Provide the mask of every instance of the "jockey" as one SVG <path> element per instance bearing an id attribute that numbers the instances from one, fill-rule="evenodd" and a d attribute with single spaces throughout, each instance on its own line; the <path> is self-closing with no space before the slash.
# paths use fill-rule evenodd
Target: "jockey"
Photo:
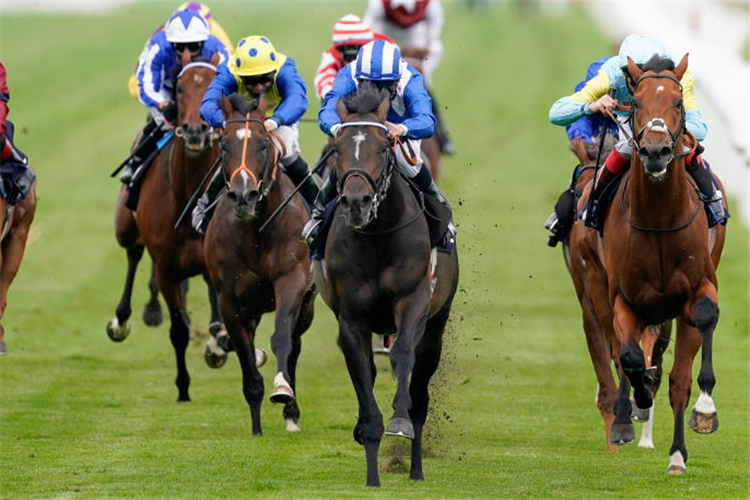
<path id="1" fill-rule="evenodd" d="M 198 11 L 182 10 L 172 15 L 167 23 L 165 31 L 157 33 L 146 46 L 137 71 L 140 101 L 149 108 L 151 118 L 142 131 L 141 137 L 124 169 L 120 178 L 123 183 L 131 183 L 135 171 L 153 152 L 158 142 L 169 129 L 168 123 L 176 118 L 176 108 L 174 102 L 174 80 L 181 64 L 181 56 L 186 50 L 193 58 L 200 57 L 210 60 L 216 52 L 220 55 L 220 63 L 229 58 L 229 51 L 217 38 L 210 34 L 207 21 Z"/>
<path id="2" fill-rule="evenodd" d="M 284 148 L 273 138 L 278 150 L 285 150 L 285 155 L 280 160 L 283 169 L 296 186 L 303 185 L 299 192 L 309 204 L 313 203 L 318 190 L 307 164 L 300 155 L 298 122 L 307 110 L 308 104 L 305 83 L 298 73 L 293 59 L 277 51 L 269 39 L 263 36 L 249 36 L 239 41 L 234 54 L 229 63 L 220 66 L 203 99 L 200 110 L 202 117 L 214 128 L 224 128 L 225 117 L 221 108 L 222 97 L 238 92 L 254 99 L 266 92 L 269 103 L 264 124 L 266 130 L 273 133 L 284 142 Z M 224 184 L 222 175 L 219 169 L 193 211 L 193 227 L 202 235 L 208 223 L 208 210 Z"/>
<path id="3" fill-rule="evenodd" d="M 323 132 L 334 137 L 342 125 L 336 107 L 338 100 L 355 93 L 362 81 L 372 81 L 380 88 L 390 90 L 392 104 L 387 116 L 386 125 L 390 139 L 401 137 L 405 139 L 404 144 L 417 159 L 416 165 L 410 165 L 399 147 L 395 148 L 396 166 L 400 173 L 409 179 L 423 192 L 429 195 L 424 198 L 426 203 L 438 202 L 450 209 L 448 200 L 435 184 L 427 167 L 420 156 L 420 141 L 433 135 L 436 120 L 431 111 L 431 100 L 425 88 L 422 75 L 400 58 L 400 51 L 396 45 L 382 40 L 377 40 L 362 46 L 355 61 L 345 66 L 338 74 L 331 90 L 326 95 L 318 116 L 319 126 Z M 303 236 L 310 244 L 320 229 L 325 207 L 335 194 L 336 182 L 334 170 L 321 189 L 315 202 L 312 217 L 303 230 Z"/>
<path id="4" fill-rule="evenodd" d="M 209 23 L 210 33 L 217 38 L 228 48 L 233 46 L 232 42 L 220 24 L 212 16 L 210 8 L 206 4 L 195 2 L 185 2 L 176 9 L 175 13 L 185 10 L 190 10 L 199 12 Z M 131 96 L 135 99 L 139 99 L 139 89 L 137 76 L 135 71 L 131 75 L 128 82 L 128 90 Z M 146 47 L 150 45 L 151 40 L 157 35 L 165 30 L 166 23 L 162 23 L 151 36 L 149 42 L 147 42 Z M 140 64 L 136 63 L 136 72 Z"/>
<path id="5" fill-rule="evenodd" d="M 357 16 L 353 14 L 348 14 L 335 23 L 333 34 L 333 46 L 323 53 L 321 61 L 314 80 L 316 96 L 322 101 L 326 93 L 332 88 L 334 80 L 340 69 L 349 63 L 355 60 L 360 47 L 373 40 L 381 39 L 391 42 L 387 37 L 372 32 L 368 25 Z"/>
<path id="6" fill-rule="evenodd" d="M 440 0 L 368 0 L 368 4 L 364 19 L 375 32 L 381 33 L 393 40 L 402 48 L 410 48 L 426 50 L 427 54 L 423 64 L 422 71 L 427 87 L 432 80 L 432 75 L 442 57 L 443 51 L 443 45 L 441 38 L 444 19 L 443 7 Z M 439 141 L 442 154 L 455 154 L 455 149 L 444 126 L 439 107 L 431 92 L 433 107 L 432 111 L 437 121 L 435 134 Z"/>
<path id="7" fill-rule="evenodd" d="M 657 39 L 647 35 L 631 34 L 626 37 L 621 45 L 618 55 L 610 58 L 603 64 L 595 77 L 588 81 L 580 91 L 560 99 L 553 104 L 549 113 L 550 122 L 557 125 L 567 125 L 584 116 L 596 113 L 601 113 L 608 116 L 616 115 L 620 127 L 628 133 L 621 134 L 615 149 L 606 159 L 595 187 L 590 197 L 590 214 L 595 217 L 586 217 L 584 221 L 587 226 L 592 227 L 596 226 L 595 213 L 596 203 L 610 181 L 625 168 L 629 166 L 632 149 L 628 136 L 632 136 L 626 113 L 613 109 L 619 103 L 630 104 L 632 97 L 623 69 L 627 66 L 628 57 L 640 66 L 644 64 L 655 55 L 662 57 L 669 57 L 662 43 Z M 686 170 L 695 181 L 703 200 L 714 214 L 714 220 L 709 224 L 726 223 L 727 215 L 723 206 L 721 192 L 714 187 L 710 173 L 706 169 L 700 156 L 703 149 L 699 144 L 695 153 L 685 157 Z M 707 133 L 707 126 L 703 120 L 693 90 L 693 76 L 687 69 L 681 80 L 683 91 L 686 127 L 698 141 L 703 141 Z M 610 92 L 614 92 L 614 98 L 610 96 Z"/>
<path id="8" fill-rule="evenodd" d="M 13 146 L 13 123 L 6 119 L 9 111 L 8 104 L 10 96 L 6 81 L 6 69 L 0 61 L 0 165 L 7 165 L 0 172 L 8 178 L 0 178 L 0 195 L 7 200 L 8 204 L 13 205 L 27 195 L 36 176 L 27 165 L 28 161 L 25 155 Z"/>

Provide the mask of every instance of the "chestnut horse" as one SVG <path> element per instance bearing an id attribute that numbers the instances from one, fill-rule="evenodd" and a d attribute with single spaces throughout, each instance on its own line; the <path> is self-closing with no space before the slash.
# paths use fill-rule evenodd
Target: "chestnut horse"
<path id="1" fill-rule="evenodd" d="M 116 211 L 116 233 L 118 241 L 128 252 L 128 277 L 121 302 L 117 310 L 117 317 L 108 324 L 108 333 L 113 340 L 123 340 L 129 331 L 130 297 L 133 276 L 145 244 L 153 261 L 156 283 L 168 307 L 171 321 L 170 336 L 177 360 L 177 372 L 178 401 L 190 401 L 188 390 L 190 379 L 185 362 L 185 352 L 190 338 L 189 319 L 185 310 L 186 279 L 201 273 L 208 282 L 203 253 L 203 238 L 186 223 L 174 228 L 175 223 L 191 196 L 196 191 L 217 157 L 219 148 L 213 142 L 212 130 L 199 116 L 200 102 L 216 70 L 213 63 L 184 61 L 182 70 L 176 80 L 177 119 L 174 140 L 158 153 L 144 175 L 135 213 L 124 207 L 125 190 L 121 190 Z M 152 288 L 152 302 L 155 298 L 156 290 Z M 219 62 L 216 55 L 213 62 Z"/>
<path id="2" fill-rule="evenodd" d="M 428 384 L 438 365 L 441 353 L 442 337 L 458 282 L 458 264 L 457 249 L 448 254 L 432 250 L 423 207 L 403 177 L 394 171 L 395 156 L 384 125 L 390 104 L 387 93 L 378 92 L 373 86 L 362 84 L 356 94 L 336 104 L 343 126 L 333 144 L 338 180 L 339 200 L 327 238 L 324 261 L 313 261 L 313 272 L 318 289 L 338 320 L 340 345 L 359 401 L 359 418 L 354 430 L 354 439 L 365 448 L 368 486 L 379 486 L 377 453 L 384 430 L 383 417 L 374 398 L 373 389 L 376 373 L 371 342 L 372 333 L 398 334 L 390 352 L 391 365 L 397 381 L 397 390 L 392 405 L 395 411 L 388 423 L 386 434 L 412 439 L 410 479 L 422 480 L 422 431 L 427 415 L 429 398 Z"/>
<path id="3" fill-rule="evenodd" d="M 37 200 L 35 190 L 37 181 L 34 181 L 28 194 L 14 205 L 9 207 L 5 198 L 0 197 L 0 217 L 2 217 L 0 224 L 0 321 L 2 320 L 7 304 L 7 298 L 8 290 L 19 269 L 23 256 L 30 227 L 35 214 Z M 7 347 L 5 341 L 5 330 L 0 322 L 0 355 L 7 354 Z"/>
<path id="4" fill-rule="evenodd" d="M 432 136 L 421 141 L 421 147 L 422 159 L 428 167 L 432 176 L 433 180 L 437 183 L 442 168 L 440 144 L 436 135 L 434 133 Z M 427 49 L 405 48 L 401 52 L 402 57 L 418 71 L 422 74 L 422 67 L 427 55 Z"/>
<path id="5" fill-rule="evenodd" d="M 631 408 L 627 379 L 632 385 L 637 406 L 642 409 L 652 407 L 654 397 L 649 387 L 643 350 L 639 345 L 643 333 L 649 325 L 659 325 L 676 317 L 675 357 L 669 380 L 669 394 L 674 416 L 674 433 L 667 473 L 684 474 L 688 457 L 684 437 L 685 412 L 691 392 L 693 359 L 702 346 L 701 366 L 698 381 L 700 395 L 687 422 L 698 433 L 712 433 L 718 428 L 718 418 L 711 394 L 715 383 L 712 361 L 712 339 L 719 315 L 716 270 L 724 244 L 725 226 L 719 225 L 709 229 L 702 202 L 686 171 L 684 164 L 685 150 L 694 150 L 696 144 L 685 128 L 685 114 L 680 81 L 688 65 L 687 54 L 675 68 L 671 60 L 655 57 L 642 69 L 629 59 L 627 68 L 632 81 L 633 106 L 630 117 L 634 148 L 629 172 L 625 176 L 606 215 L 600 249 L 606 275 L 606 296 L 613 315 L 614 330 L 621 347 L 619 358 L 621 369 L 628 377 L 622 377 L 615 405 L 615 418 L 608 438 L 611 443 L 627 442 L 632 437 Z"/>
<path id="6" fill-rule="evenodd" d="M 596 374 L 598 385 L 595 401 L 605 422 L 605 439 L 608 439 L 614 418 L 614 410 L 617 388 L 612 372 L 613 361 L 620 378 L 625 378 L 619 364 L 620 343 L 614 331 L 612 310 L 607 299 L 607 277 L 598 249 L 598 235 L 579 222 L 571 226 L 568 235 L 568 242 L 563 244 L 563 253 L 583 314 L 583 326 L 590 355 Z M 579 137 L 571 143 L 571 149 L 579 160 L 580 171 L 573 187 L 574 199 L 580 200 L 581 208 L 588 196 L 597 160 L 606 157 L 614 147 L 617 138 L 608 133 L 601 142 L 597 139 L 592 143 L 586 143 Z M 662 371 L 661 362 L 671 334 L 671 322 L 666 322 L 656 327 L 646 328 L 642 341 L 646 364 L 646 375 L 655 395 L 660 385 Z M 633 411 L 633 418 L 643 422 L 639 447 L 653 448 L 653 407 L 642 412 L 636 407 Z M 617 444 L 607 442 L 608 451 L 617 452 Z M 630 442 L 636 438 L 633 430 L 632 438 L 625 441 Z"/>
<path id="7" fill-rule="evenodd" d="M 296 195 L 261 233 L 260 229 L 269 217 L 294 190 L 291 180 L 278 171 L 283 145 L 265 131 L 264 122 L 268 101 L 265 94 L 252 102 L 237 93 L 222 101 L 226 123 L 221 142 L 223 154 L 222 169 L 227 181 L 226 195 L 220 199 L 206 233 L 205 244 L 206 264 L 212 281 L 219 294 L 219 301 L 228 332 L 242 369 L 243 392 L 251 414 L 253 435 L 262 434 L 260 412 L 264 392 L 263 379 L 256 366 L 259 351 L 255 347 L 255 331 L 264 313 L 276 311 L 274 332 L 271 338 L 271 347 L 277 359 L 277 372 L 270 401 L 284 404 L 283 413 L 289 431 L 297 431 L 300 412 L 296 402 L 295 391 L 296 367 L 301 348 L 301 336 L 312 323 L 315 294 L 311 276 L 307 245 L 299 235 L 310 216 L 300 195 Z"/>

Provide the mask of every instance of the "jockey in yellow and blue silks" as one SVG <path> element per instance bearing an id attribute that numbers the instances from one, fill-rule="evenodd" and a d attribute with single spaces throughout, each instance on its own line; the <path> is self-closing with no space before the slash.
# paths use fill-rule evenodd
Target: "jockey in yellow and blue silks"
<path id="1" fill-rule="evenodd" d="M 342 68 L 334 81 L 332 89 L 325 95 L 318 117 L 319 128 L 325 133 L 334 137 L 342 126 L 336 107 L 338 100 L 354 94 L 363 82 L 373 82 L 378 89 L 387 89 L 390 93 L 391 104 L 385 124 L 389 139 L 402 138 L 405 146 L 417 161 L 415 165 L 410 165 L 399 147 L 395 148 L 396 166 L 401 174 L 412 181 L 422 192 L 434 196 L 428 198 L 449 207 L 448 201 L 435 184 L 427 167 L 422 160 L 420 142 L 434 133 L 436 120 L 432 112 L 432 101 L 425 88 L 423 76 L 402 58 L 397 46 L 384 40 L 375 40 L 361 47 L 355 60 Z M 310 242 L 315 238 L 322 222 L 325 206 L 333 198 L 336 182 L 334 170 L 318 194 L 311 220 L 303 231 L 303 237 Z"/>
<path id="2" fill-rule="evenodd" d="M 299 192 L 310 205 L 319 191 L 310 174 L 310 169 L 301 156 L 298 123 L 308 108 L 305 83 L 298 73 L 293 59 L 277 51 L 269 39 L 264 36 L 249 36 L 239 41 L 233 55 L 227 63 L 220 66 L 202 101 L 200 110 L 202 118 L 215 128 L 223 128 L 225 119 L 221 106 L 222 98 L 236 92 L 255 99 L 265 92 L 268 99 L 267 115 L 264 124 L 265 128 L 283 141 L 284 148 L 277 144 L 279 150 L 286 153 L 280 160 L 284 171 L 296 186 L 303 184 Z M 221 171 L 217 171 L 205 193 L 199 200 L 193 212 L 193 226 L 199 233 L 204 231 L 208 221 L 207 209 L 223 185 Z"/>
<path id="3" fill-rule="evenodd" d="M 163 123 L 173 121 L 175 112 L 174 102 L 174 82 L 181 65 L 181 56 L 187 51 L 192 59 L 201 58 L 208 61 L 218 52 L 220 63 L 228 59 L 229 52 L 222 42 L 210 34 L 206 19 L 198 11 L 182 10 L 172 15 L 168 21 L 165 30 L 156 34 L 145 47 L 137 69 L 139 100 L 148 108 L 151 118 L 144 128 L 139 142 L 125 167 L 120 178 L 125 183 L 131 183 L 135 171 L 154 151 L 158 142 L 166 133 L 169 128 Z"/>
<path id="4" fill-rule="evenodd" d="M 628 134 L 621 134 L 615 150 L 608 156 L 590 199 L 595 203 L 613 178 L 629 165 L 632 147 L 628 136 L 632 136 L 626 113 L 614 109 L 617 104 L 630 105 L 632 97 L 623 68 L 626 68 L 628 57 L 642 67 L 654 56 L 673 59 L 668 55 L 664 46 L 658 39 L 647 35 L 631 34 L 623 40 L 618 55 L 610 58 L 603 64 L 595 77 L 588 81 L 582 89 L 575 93 L 557 100 L 550 109 L 549 116 L 551 123 L 558 125 L 567 125 L 584 116 L 599 112 L 618 120 L 619 124 Z M 710 174 L 704 167 L 700 154 L 701 146 L 697 152 L 686 157 L 685 161 L 687 172 L 692 176 L 700 190 L 704 201 L 709 204 L 715 220 L 709 223 L 725 223 L 727 216 L 721 200 L 721 192 L 713 185 Z M 686 127 L 698 141 L 703 141 L 707 134 L 708 128 L 702 117 L 693 90 L 694 79 L 688 69 L 681 79 Z M 595 225 L 595 218 L 590 218 L 584 222 L 589 226 Z M 611 90 L 614 96 L 610 96 Z"/>
<path id="5" fill-rule="evenodd" d="M 175 13 L 185 10 L 189 10 L 198 12 L 208 21 L 210 33 L 221 41 L 228 49 L 234 46 L 223 28 L 213 16 L 209 7 L 205 4 L 197 2 L 183 2 L 175 11 Z M 135 71 L 131 75 L 128 82 L 128 91 L 133 98 L 139 99 L 139 90 L 136 72 L 144 53 L 142 53 L 136 66 Z M 152 35 L 146 45 L 147 48 L 153 39 L 160 33 L 165 31 L 167 23 L 162 23 Z"/>

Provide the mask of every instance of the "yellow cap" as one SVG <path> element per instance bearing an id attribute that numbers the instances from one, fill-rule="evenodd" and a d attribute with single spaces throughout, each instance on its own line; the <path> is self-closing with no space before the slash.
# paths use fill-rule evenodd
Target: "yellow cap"
<path id="1" fill-rule="evenodd" d="M 249 36 L 239 41 L 236 48 L 234 55 L 228 63 L 228 68 L 233 75 L 241 77 L 244 76 L 254 76 L 266 74 L 278 70 L 279 62 L 280 58 L 270 40 L 263 36 Z"/>

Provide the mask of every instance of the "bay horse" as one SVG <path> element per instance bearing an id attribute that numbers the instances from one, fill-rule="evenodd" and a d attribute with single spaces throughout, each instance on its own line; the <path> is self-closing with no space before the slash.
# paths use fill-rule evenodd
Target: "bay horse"
<path id="1" fill-rule="evenodd" d="M 0 197 L 0 240 L 0 321 L 3 317 L 7 304 L 7 298 L 8 290 L 18 271 L 23 257 L 29 232 L 35 213 L 37 201 L 36 194 L 36 181 L 34 181 L 27 195 L 14 205 L 8 206 L 6 198 Z M 0 322 L 0 356 L 7 354 L 7 347 L 5 341 L 5 329 Z"/>
<path id="2" fill-rule="evenodd" d="M 185 353 L 190 337 L 188 316 L 185 309 L 186 279 L 201 274 L 208 283 L 203 252 L 203 237 L 194 231 L 188 223 L 173 227 L 192 194 L 196 191 L 218 155 L 218 146 L 214 143 L 212 129 L 201 119 L 199 113 L 200 102 L 216 71 L 217 54 L 211 62 L 191 61 L 186 50 L 183 54 L 182 69 L 176 80 L 176 94 L 177 114 L 174 139 L 156 155 L 143 178 L 136 210 L 132 211 L 123 205 L 127 195 L 124 189 L 120 191 L 116 212 L 116 234 L 119 244 L 127 249 L 129 266 L 123 297 L 117 309 L 117 316 L 106 327 L 111 339 L 118 341 L 124 339 L 129 331 L 130 298 L 135 270 L 145 247 L 151 256 L 156 284 L 168 307 L 171 323 L 169 336 L 176 354 L 178 401 L 189 401 L 189 387 L 190 379 L 185 362 Z M 209 297 L 213 306 L 212 323 L 218 322 L 218 301 L 211 296 L 212 291 L 209 286 Z M 152 284 L 152 302 L 157 290 Z"/>
<path id="3" fill-rule="evenodd" d="M 423 160 L 428 167 L 432 176 L 433 180 L 437 183 L 442 169 L 441 152 L 440 144 L 437 135 L 433 134 L 432 136 L 421 141 L 421 151 Z M 414 67 L 421 75 L 424 62 L 427 56 L 427 49 L 422 49 L 405 47 L 401 52 L 402 58 Z"/>
<path id="4" fill-rule="evenodd" d="M 359 417 L 353 433 L 355 441 L 364 446 L 367 466 L 367 486 L 380 486 L 376 456 L 384 430 L 383 417 L 374 398 L 373 389 L 376 373 L 371 342 L 372 333 L 398 334 L 389 355 L 397 386 L 393 404 L 394 412 L 385 430 L 386 435 L 405 437 L 412 440 L 410 479 L 422 480 L 422 431 L 427 415 L 429 399 L 428 384 L 438 365 L 442 346 L 442 337 L 458 282 L 458 265 L 457 248 L 448 254 L 432 250 L 423 208 L 404 178 L 394 172 L 395 156 L 384 125 L 390 104 L 387 93 L 379 92 L 371 85 L 362 84 L 356 94 L 336 104 L 342 126 L 334 143 L 339 197 L 326 243 L 324 260 L 313 260 L 313 273 L 318 290 L 337 318 L 339 327 L 339 341 L 359 403 Z"/>
<path id="5" fill-rule="evenodd" d="M 617 388 L 612 372 L 613 363 L 621 379 L 627 381 L 619 361 L 621 346 L 613 328 L 613 313 L 607 298 L 608 289 L 606 271 L 600 255 L 598 234 L 578 221 L 570 227 L 567 242 L 563 242 L 563 255 L 582 310 L 583 324 L 587 345 L 597 378 L 597 390 L 595 401 L 605 423 L 605 440 L 609 438 L 614 418 L 614 410 Z M 616 138 L 610 133 L 600 140 L 599 136 L 591 143 L 586 143 L 579 137 L 570 142 L 570 148 L 579 160 L 579 171 L 573 185 L 574 199 L 579 201 L 576 212 L 582 213 L 589 194 L 598 158 L 605 158 L 614 149 Z M 646 366 L 646 376 L 655 396 L 660 386 L 662 371 L 662 358 L 671 337 L 671 322 L 667 321 L 656 327 L 647 327 L 641 340 Z M 633 419 L 643 422 L 639 447 L 653 448 L 653 409 L 639 409 L 636 405 L 633 409 Z M 607 441 L 607 451 L 618 452 L 617 444 Z M 631 425 L 632 437 L 623 438 L 622 442 L 632 442 L 636 437 Z"/>
<path id="6" fill-rule="evenodd" d="M 296 195 L 261 233 L 260 228 L 294 190 L 291 180 L 278 170 L 284 144 L 265 131 L 264 124 L 268 100 L 265 94 L 251 101 L 237 93 L 221 100 L 226 124 L 221 140 L 222 168 L 227 183 L 225 196 L 221 197 L 206 232 L 205 243 L 206 264 L 212 281 L 219 294 L 219 302 L 228 332 L 242 369 L 243 392 L 251 414 L 253 435 L 262 434 L 260 411 L 264 392 L 263 379 L 256 366 L 255 332 L 263 314 L 276 310 L 271 346 L 277 360 L 277 370 L 270 401 L 282 404 L 288 431 L 298 431 L 299 410 L 295 392 L 296 367 L 301 348 L 301 336 L 312 323 L 315 294 L 311 276 L 307 245 L 299 235 L 310 216 L 300 195 Z"/>
<path id="7" fill-rule="evenodd" d="M 698 382 L 700 394 L 687 423 L 697 433 L 713 433 L 718 427 L 718 419 L 712 396 L 715 378 L 712 362 L 712 339 L 719 315 L 716 272 L 725 240 L 725 226 L 717 225 L 709 229 L 707 217 L 703 216 L 704 204 L 688 176 L 684 164 L 685 150 L 695 151 L 696 143 L 685 129 L 685 114 L 680 81 L 689 64 L 686 54 L 676 66 L 671 60 L 654 57 L 641 69 L 629 58 L 627 68 L 631 79 L 632 107 L 630 116 L 633 146 L 630 169 L 617 189 L 613 202 L 607 211 L 600 251 L 607 279 L 606 297 L 613 313 L 613 327 L 621 346 L 619 357 L 621 368 L 628 378 L 622 376 L 615 406 L 615 417 L 608 441 L 615 443 L 627 441 L 632 433 L 628 380 L 632 386 L 637 406 L 643 409 L 652 407 L 654 397 L 647 382 L 644 354 L 639 344 L 643 331 L 650 325 L 658 325 L 676 318 L 677 324 L 674 346 L 675 358 L 669 378 L 669 395 L 674 417 L 674 431 L 667 473 L 684 475 L 688 456 L 684 436 L 684 422 L 691 391 L 693 359 L 700 348 L 702 352 Z"/>

